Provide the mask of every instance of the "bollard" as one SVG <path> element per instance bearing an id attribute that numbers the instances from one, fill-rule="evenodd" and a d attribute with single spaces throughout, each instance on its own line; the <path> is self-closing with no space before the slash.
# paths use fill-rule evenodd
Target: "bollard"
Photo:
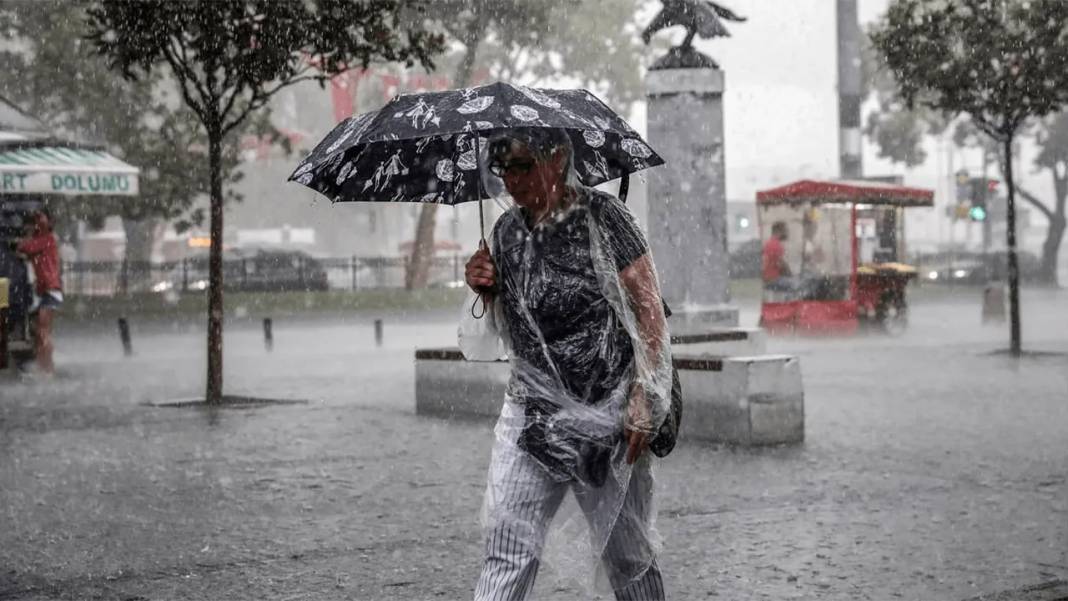
<path id="1" fill-rule="evenodd" d="M 8 330 L 9 308 L 9 282 L 8 278 L 0 278 L 0 369 L 6 369 L 8 366 Z"/>
<path id="2" fill-rule="evenodd" d="M 263 329 L 265 349 L 269 352 L 273 350 L 273 333 L 272 328 L 273 324 L 271 318 L 263 318 Z"/>
<path id="3" fill-rule="evenodd" d="M 1006 320 L 1005 297 L 1005 292 L 1003 286 L 999 284 L 991 284 L 984 289 L 981 319 L 982 323 L 1002 323 Z"/>
<path id="4" fill-rule="evenodd" d="M 374 322 L 374 330 L 375 340 L 376 346 L 381 347 L 383 342 L 383 323 L 381 319 L 376 319 Z"/>
<path id="5" fill-rule="evenodd" d="M 8 368 L 8 346 L 8 308 L 5 306 L 0 307 L 0 370 Z"/>
<path id="6" fill-rule="evenodd" d="M 120 337 L 123 347 L 125 356 L 132 356 L 133 352 L 129 326 L 126 318 L 118 318 L 118 325 Z"/>

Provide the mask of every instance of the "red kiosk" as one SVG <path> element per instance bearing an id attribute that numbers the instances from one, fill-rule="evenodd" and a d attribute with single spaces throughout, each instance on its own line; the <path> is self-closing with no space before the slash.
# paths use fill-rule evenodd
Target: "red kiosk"
<path id="1" fill-rule="evenodd" d="M 854 333 L 863 323 L 877 326 L 891 334 L 901 333 L 907 325 L 906 285 L 916 274 L 916 269 L 900 262 L 905 255 L 903 209 L 910 207 L 933 207 L 933 191 L 870 181 L 801 181 L 757 193 L 757 212 L 765 265 L 761 325 L 772 333 Z"/>

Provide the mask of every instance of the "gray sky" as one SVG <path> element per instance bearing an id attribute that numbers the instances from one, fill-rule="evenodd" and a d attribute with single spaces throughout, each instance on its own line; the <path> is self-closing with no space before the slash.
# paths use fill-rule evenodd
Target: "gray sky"
<path id="1" fill-rule="evenodd" d="M 725 119 L 727 144 L 728 196 L 733 199 L 752 198 L 756 189 L 801 178 L 829 178 L 837 176 L 838 167 L 835 14 L 835 0 L 770 0 L 744 2 L 737 0 L 727 5 L 748 18 L 748 22 L 731 26 L 732 38 L 698 42 L 701 49 L 715 58 L 726 72 Z M 859 0 L 861 22 L 873 20 L 886 9 L 887 0 Z"/>

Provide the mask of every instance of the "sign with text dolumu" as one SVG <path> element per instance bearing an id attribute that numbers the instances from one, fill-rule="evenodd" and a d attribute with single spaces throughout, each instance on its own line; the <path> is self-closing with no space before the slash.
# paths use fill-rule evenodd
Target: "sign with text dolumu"
<path id="1" fill-rule="evenodd" d="M 98 151 L 56 147 L 40 147 L 6 150 L 0 149 L 0 195 L 23 194 L 36 194 L 70 196 L 134 196 L 139 194 L 139 170 L 104 152 Z"/>

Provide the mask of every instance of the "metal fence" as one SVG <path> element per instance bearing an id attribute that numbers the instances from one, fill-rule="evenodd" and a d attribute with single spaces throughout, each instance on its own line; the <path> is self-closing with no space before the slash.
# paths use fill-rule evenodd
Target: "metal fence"
<path id="1" fill-rule="evenodd" d="M 258 292 L 387 289 L 404 288 L 409 257 L 350 257 L 316 258 L 280 255 L 272 257 L 256 257 L 223 260 L 224 286 L 225 290 Z M 69 295 L 108 296 L 144 293 L 193 293 L 207 289 L 208 267 L 206 259 L 198 258 L 169 262 L 133 262 L 119 261 L 63 262 L 62 269 L 64 292 Z M 465 259 L 459 255 L 433 258 L 428 281 L 430 287 L 463 287 L 463 270 Z"/>

